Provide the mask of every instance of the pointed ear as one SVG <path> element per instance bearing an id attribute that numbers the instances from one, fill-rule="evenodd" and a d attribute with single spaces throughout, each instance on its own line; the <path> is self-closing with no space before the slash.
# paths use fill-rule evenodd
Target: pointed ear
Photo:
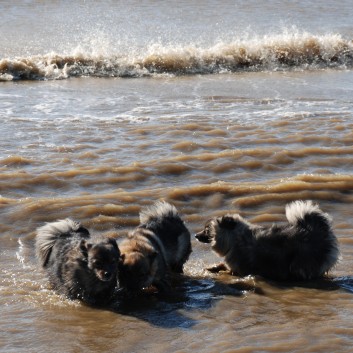
<path id="1" fill-rule="evenodd" d="M 237 224 L 237 220 L 233 217 L 229 215 L 226 215 L 221 218 L 222 219 L 217 219 L 217 221 L 219 225 L 221 228 L 230 229 L 230 230 L 235 228 Z"/>
<path id="2" fill-rule="evenodd" d="M 120 253 L 116 240 L 113 238 L 109 238 L 111 237 L 107 238 L 108 245 L 109 244 L 111 244 L 118 253 L 120 254 Z"/>
<path id="3" fill-rule="evenodd" d="M 84 239 L 82 239 L 79 246 L 81 251 L 86 254 L 87 254 L 87 250 L 88 252 L 90 248 L 91 250 L 92 245 L 93 244 L 89 243 Z"/>
<path id="4" fill-rule="evenodd" d="M 87 238 L 91 237 L 90 236 L 90 235 L 89 231 L 86 228 L 81 225 L 80 226 L 76 231 L 76 233 L 79 233 L 82 237 Z"/>

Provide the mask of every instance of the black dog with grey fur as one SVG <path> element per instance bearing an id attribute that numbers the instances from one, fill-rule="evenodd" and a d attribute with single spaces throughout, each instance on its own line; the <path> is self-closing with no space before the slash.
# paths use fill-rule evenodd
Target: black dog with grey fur
<path id="1" fill-rule="evenodd" d="M 318 206 L 309 201 L 296 201 L 286 205 L 286 215 L 288 223 L 284 225 L 273 225 L 269 227 L 264 227 L 250 223 L 237 214 L 213 218 L 206 222 L 203 230 L 195 235 L 200 242 L 211 243 L 213 251 L 225 258 L 225 263 L 209 269 L 214 272 L 226 269 L 237 275 L 243 276 L 251 274 L 263 276 L 270 279 L 281 280 L 308 280 L 321 277 L 333 268 L 339 257 L 338 241 L 332 229 L 329 215 L 321 211 Z"/>
<path id="2" fill-rule="evenodd" d="M 88 304 L 93 305 L 103 305 L 107 303 L 111 300 L 117 286 L 118 264 L 120 256 L 120 252 L 115 239 L 109 238 L 99 241 L 94 241 L 90 239 L 89 231 L 79 223 L 70 219 L 66 219 L 55 222 L 49 223 L 37 229 L 36 244 L 36 253 L 41 265 L 47 272 L 50 283 L 57 292 L 66 296 L 71 299 L 79 299 Z"/>

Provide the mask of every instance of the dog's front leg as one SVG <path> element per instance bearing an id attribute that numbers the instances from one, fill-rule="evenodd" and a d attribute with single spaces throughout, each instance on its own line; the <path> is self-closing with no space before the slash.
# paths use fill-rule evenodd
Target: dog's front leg
<path id="1" fill-rule="evenodd" d="M 157 288 L 159 293 L 167 293 L 171 291 L 171 286 L 169 280 L 165 278 L 158 280 L 153 285 Z"/>

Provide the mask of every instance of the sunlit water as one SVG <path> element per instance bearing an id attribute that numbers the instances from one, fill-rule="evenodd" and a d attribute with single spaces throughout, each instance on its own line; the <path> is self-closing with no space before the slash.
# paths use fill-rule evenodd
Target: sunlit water
<path id="1" fill-rule="evenodd" d="M 0 352 L 7 352 L 250 352 L 350 352 L 353 342 L 351 319 L 353 312 L 353 207 L 353 72 L 353 8 L 349 1 L 241 2 L 224 1 L 180 2 L 74 2 L 70 4 L 52 1 L 14 1 L 0 4 L 1 21 L 0 26 L 0 147 L 0 231 Z M 80 221 L 94 233 L 113 234 L 120 238 L 137 225 L 139 209 L 161 198 L 176 205 L 192 234 L 211 216 L 237 211 L 251 221 L 266 224 L 285 221 L 284 208 L 286 203 L 298 199 L 312 199 L 333 217 L 333 225 L 340 244 L 342 258 L 328 280 L 292 284 L 276 283 L 253 277 L 242 278 L 208 273 L 204 268 L 219 261 L 207 246 L 192 240 L 193 252 L 185 267 L 185 276 L 174 279 L 174 295 L 163 296 L 147 293 L 129 301 L 118 302 L 106 309 L 94 309 L 61 297 L 50 290 L 45 275 L 38 267 L 34 254 L 35 229 L 45 222 L 71 216 Z"/>

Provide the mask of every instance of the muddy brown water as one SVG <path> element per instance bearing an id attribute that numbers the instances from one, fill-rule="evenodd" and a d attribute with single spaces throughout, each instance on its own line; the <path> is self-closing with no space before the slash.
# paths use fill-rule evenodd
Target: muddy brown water
<path id="1" fill-rule="evenodd" d="M 318 3 L 314 1 L 291 4 L 270 1 L 262 5 L 254 1 L 236 4 L 212 2 L 152 2 L 123 4 L 99 1 L 90 7 L 75 1 L 70 8 L 58 2 L 16 1 L 0 5 L 0 13 L 5 14 L 0 29 L 6 31 L 0 55 L 0 122 L 0 351 L 8 353 L 27 352 L 240 352 L 351 352 L 353 344 L 353 159 L 352 7 L 349 1 L 320 2 L 321 16 L 316 16 Z M 34 252 L 35 229 L 46 222 L 68 217 L 78 219 L 95 234 L 111 235 L 120 239 L 139 223 L 138 214 L 141 208 L 163 198 L 177 207 L 192 234 L 198 231 L 209 217 L 229 212 L 238 213 L 250 221 L 265 225 L 285 221 L 284 208 L 287 202 L 299 199 L 316 201 L 333 219 L 333 228 L 339 240 L 342 258 L 327 279 L 303 283 L 279 283 L 252 276 L 241 278 L 224 274 L 211 274 L 204 269 L 220 260 L 207 246 L 192 239 L 193 252 L 185 267 L 185 275 L 173 280 L 173 293 L 167 297 L 149 293 L 99 309 L 65 299 L 52 291 L 42 270 L 38 267 Z"/>

